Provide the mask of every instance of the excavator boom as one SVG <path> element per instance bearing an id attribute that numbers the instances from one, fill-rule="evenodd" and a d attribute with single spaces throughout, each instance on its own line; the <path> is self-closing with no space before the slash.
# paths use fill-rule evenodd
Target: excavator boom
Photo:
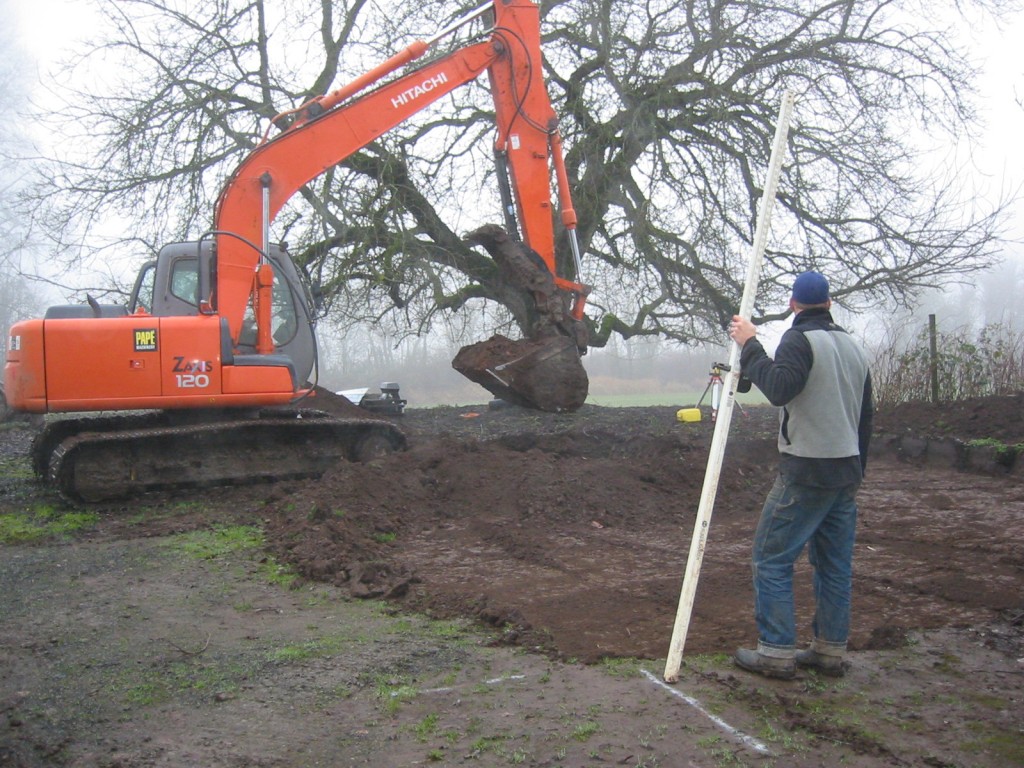
<path id="1" fill-rule="evenodd" d="M 554 352 L 567 346 L 531 328 L 520 351 L 510 339 L 481 343 L 460 356 L 456 369 L 504 399 L 543 410 L 574 410 L 585 400 L 588 380 L 578 357 L 587 347 L 582 319 L 589 288 L 558 275 L 551 180 L 555 178 L 562 224 L 568 233 L 578 277 L 580 269 L 579 249 L 575 236 L 576 216 L 571 201 L 556 118 L 543 79 L 538 6 L 531 0 L 496 0 L 461 19 L 429 42 L 418 41 L 354 81 L 275 120 L 285 130 L 259 147 L 242 163 L 225 186 L 217 206 L 216 231 L 233 233 L 219 237 L 217 302 L 220 313 L 227 317 L 233 338 L 237 338 L 243 312 L 251 297 L 255 252 L 246 242 L 266 240 L 269 222 L 300 187 L 437 100 L 487 72 L 495 110 L 495 152 L 507 174 L 507 185 L 516 213 L 510 225 L 518 245 L 505 247 L 500 255 L 484 244 L 496 261 L 516 248 L 540 258 L 539 280 L 550 280 L 557 295 L 538 296 L 529 285 L 521 286 L 542 315 L 555 302 L 561 305 L 555 325 L 574 342 L 567 356 Z M 437 39 L 486 10 L 494 10 L 494 25 L 486 39 L 445 55 L 390 81 L 377 84 L 395 70 L 423 56 Z M 495 377 L 495 366 L 510 367 L 518 357 L 533 362 L 516 377 Z"/>

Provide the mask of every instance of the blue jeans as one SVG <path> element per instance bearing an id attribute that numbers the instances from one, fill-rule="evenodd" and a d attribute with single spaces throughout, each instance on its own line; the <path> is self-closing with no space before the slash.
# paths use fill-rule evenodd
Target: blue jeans
<path id="1" fill-rule="evenodd" d="M 833 489 L 812 487 L 793 483 L 778 476 L 765 502 L 754 538 L 752 561 L 756 620 L 759 632 L 759 650 L 771 656 L 787 657 L 796 652 L 796 635 L 793 592 L 793 572 L 795 563 L 806 544 L 814 573 L 813 583 L 816 606 L 813 628 L 815 642 L 840 650 L 845 648 L 849 632 L 852 578 L 852 562 L 857 512 L 855 497 L 860 483 Z"/>

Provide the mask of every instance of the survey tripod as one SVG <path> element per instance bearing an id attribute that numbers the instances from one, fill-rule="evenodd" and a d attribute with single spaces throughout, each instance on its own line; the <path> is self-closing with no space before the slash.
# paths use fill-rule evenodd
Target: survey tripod
<path id="1" fill-rule="evenodd" d="M 710 390 L 712 396 L 711 405 L 711 421 L 715 422 L 721 402 L 724 385 L 721 373 L 731 371 L 731 368 L 727 363 L 713 363 L 709 375 L 709 381 L 696 406 L 699 409 Z M 745 412 L 740 404 L 736 403 L 740 410 L 745 416 Z"/>

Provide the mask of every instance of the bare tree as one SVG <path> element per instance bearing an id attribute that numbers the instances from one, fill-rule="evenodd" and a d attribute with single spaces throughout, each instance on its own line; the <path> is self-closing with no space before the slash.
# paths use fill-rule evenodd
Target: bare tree
<path id="1" fill-rule="evenodd" d="M 40 301 L 30 282 L 20 274 L 22 250 L 25 246 L 27 227 L 16 205 L 24 168 L 24 158 L 28 145 L 26 138 L 19 129 L 20 121 L 15 118 L 0 137 L 0 335 L 0 366 L 6 360 L 7 342 L 7 329 L 15 322 L 38 312 Z M 9 106 L 12 115 L 18 114 L 27 97 L 27 72 L 24 53 L 19 47 L 12 27 L 4 26 L 0 28 L 0 99 Z M 0 14 L 9 18 L 13 12 L 10 0 L 0 0 Z M 3 409 L 0 402 L 0 421 Z"/>
<path id="2" fill-rule="evenodd" d="M 25 228 L 15 206 L 17 194 L 22 176 L 21 169 L 26 146 L 25 138 L 20 128 L 22 122 L 15 118 L 0 136 L 0 281 L 15 267 L 19 250 L 23 243 Z M 0 98 L 8 107 L 10 113 L 16 117 L 26 103 L 26 73 L 24 52 L 19 49 L 13 26 L 0 26 Z M 11 0 L 0 0 L 0 14 L 9 18 L 13 13 Z"/>
<path id="3" fill-rule="evenodd" d="M 560 116 L 584 251 L 584 282 L 591 283 L 592 344 L 601 345 L 613 334 L 662 336 L 688 343 L 720 338 L 722 325 L 738 306 L 780 95 L 792 89 L 799 103 L 757 310 L 769 320 L 795 272 L 818 268 L 832 278 L 835 298 L 852 306 L 910 301 L 920 289 L 965 279 L 991 261 L 999 246 L 1002 206 L 980 207 L 957 175 L 926 162 L 921 145 L 968 134 L 974 121 L 971 62 L 954 37 L 955 17 L 941 25 L 930 3 L 907 0 L 546 0 L 543 19 L 548 85 Z M 387 5 L 365 0 L 298 0 L 285 4 L 254 0 L 96 0 L 110 24 L 71 66 L 66 106 L 53 129 L 67 139 L 36 199 L 47 206 L 63 254 L 88 241 L 91 223 L 120 216 L 135 229 L 124 238 L 150 248 L 206 228 L 221 181 L 258 140 L 274 115 L 355 76 L 467 9 L 460 3 L 443 0 Z M 303 189 L 275 224 L 340 319 L 390 321 L 415 333 L 469 303 L 502 304 L 490 281 L 493 269 L 461 240 L 460 233 L 501 216 L 489 158 L 492 130 L 485 82 L 458 93 L 369 146 Z M 1006 2 L 978 0 L 971 7 L 1008 7 Z"/>

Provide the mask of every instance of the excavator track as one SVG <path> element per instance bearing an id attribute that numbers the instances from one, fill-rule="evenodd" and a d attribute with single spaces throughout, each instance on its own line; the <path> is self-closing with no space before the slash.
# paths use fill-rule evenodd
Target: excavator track
<path id="1" fill-rule="evenodd" d="M 108 501 L 150 492 L 318 477 L 339 461 L 366 461 L 407 447 L 404 433 L 387 421 L 375 419 L 337 418 L 321 411 L 268 409 L 245 417 L 219 417 L 215 420 L 176 424 L 165 413 L 123 417 L 60 420 L 52 423 L 36 438 L 32 457 L 35 473 L 71 501 L 90 503 Z"/>

